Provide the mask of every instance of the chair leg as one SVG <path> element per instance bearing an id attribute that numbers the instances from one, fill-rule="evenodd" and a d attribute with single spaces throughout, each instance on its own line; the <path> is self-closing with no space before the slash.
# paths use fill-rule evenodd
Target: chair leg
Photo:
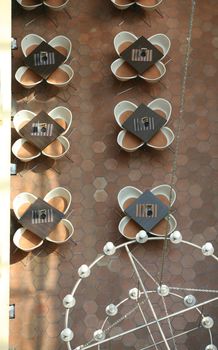
<path id="1" fill-rule="evenodd" d="M 171 60 L 172 62 L 172 58 L 170 57 L 169 57 L 168 61 L 164 63 L 165 67 Z"/>
<path id="2" fill-rule="evenodd" d="M 72 213 L 74 210 L 73 208 L 68 215 L 67 214 L 66 219 L 68 219 L 68 218 Z"/>
<path id="3" fill-rule="evenodd" d="M 42 16 L 43 15 L 40 15 L 36 17 L 31 20 L 25 24 L 25 27 L 36 21 L 38 18 Z"/>
<path id="4" fill-rule="evenodd" d="M 69 157 L 70 156 L 65 155 L 65 157 L 73 163 L 75 162 Z"/>
<path id="5" fill-rule="evenodd" d="M 161 12 L 160 10 L 156 9 L 154 10 L 158 13 L 161 18 L 164 18 L 164 16 Z"/>
<path id="6" fill-rule="evenodd" d="M 39 256 L 42 251 L 44 248 L 41 248 L 43 249 L 39 249 L 41 250 L 35 255 L 34 256 L 31 260 L 28 255 L 26 259 L 26 264 L 23 265 L 26 266 L 35 259 L 35 257 Z"/>
<path id="7" fill-rule="evenodd" d="M 48 15 L 47 14 L 48 19 L 53 23 L 56 28 L 58 27 L 57 22 L 52 18 Z"/>
<path id="8" fill-rule="evenodd" d="M 68 9 L 64 9 L 64 11 L 69 18 L 72 19 L 72 18 L 71 14 L 66 10 Z"/>

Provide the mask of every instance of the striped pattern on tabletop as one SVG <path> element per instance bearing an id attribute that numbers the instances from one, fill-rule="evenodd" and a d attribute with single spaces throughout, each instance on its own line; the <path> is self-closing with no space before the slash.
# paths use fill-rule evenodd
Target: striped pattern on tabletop
<path id="1" fill-rule="evenodd" d="M 32 123 L 32 130 L 31 135 L 34 136 L 52 136 L 53 129 L 54 125 L 52 123 L 48 124 L 46 123 L 45 125 L 46 131 L 42 131 L 41 129 L 43 128 L 42 124 L 44 123 Z"/>
<path id="2" fill-rule="evenodd" d="M 133 122 L 134 124 L 134 131 L 139 131 L 154 130 L 155 128 L 154 122 L 154 118 L 152 117 L 148 117 L 146 121 L 149 124 L 147 125 L 143 122 L 142 118 L 134 118 Z"/>
<path id="3" fill-rule="evenodd" d="M 32 224 L 42 224 L 46 223 L 53 222 L 54 219 L 53 214 L 53 209 L 44 209 L 42 210 L 32 210 Z M 45 217 L 42 217 L 43 213 Z"/>
<path id="4" fill-rule="evenodd" d="M 34 57 L 34 66 L 40 66 L 44 65 L 43 66 L 55 64 L 55 53 L 53 52 L 48 52 L 48 53 L 46 52 L 44 57 L 46 57 L 45 61 L 44 59 L 43 61 L 43 57 L 40 52 L 38 53 L 37 53 L 33 55 Z"/>
<path id="5" fill-rule="evenodd" d="M 157 217 L 157 204 L 146 204 L 138 203 L 140 204 L 136 204 L 136 217 L 140 217 L 151 218 Z"/>
<path id="6" fill-rule="evenodd" d="M 132 61 L 145 62 L 150 62 L 152 61 L 153 51 L 146 48 L 143 48 L 139 49 L 132 49 L 132 53 L 131 58 Z"/>

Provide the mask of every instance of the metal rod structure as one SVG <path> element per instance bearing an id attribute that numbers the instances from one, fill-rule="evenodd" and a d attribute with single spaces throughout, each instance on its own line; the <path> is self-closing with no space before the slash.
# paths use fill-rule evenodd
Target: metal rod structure
<path id="1" fill-rule="evenodd" d="M 156 314 L 154 309 L 152 303 L 151 303 L 146 290 L 142 281 L 139 273 L 136 267 L 130 251 L 128 247 L 127 246 L 125 247 L 131 263 L 132 263 L 133 268 L 135 272 L 140 283 L 141 287 L 145 294 L 145 296 L 149 305 L 153 315 L 157 323 L 157 325 L 159 329 L 161 335 L 165 343 L 167 349 L 170 350 L 170 348 L 167 342 L 166 338 L 160 325 Z"/>
<path id="2" fill-rule="evenodd" d="M 157 321 L 155 320 L 145 324 L 139 326 L 123 332 L 106 339 L 99 342 L 97 342 L 87 346 L 83 346 L 81 349 L 83 350 L 91 348 L 98 345 L 98 344 L 102 344 L 120 337 L 130 333 L 133 332 L 137 331 L 146 327 L 157 323 Z M 158 319 L 158 322 L 160 322 L 168 319 L 169 318 L 177 316 L 194 309 L 199 308 L 199 307 L 213 302 L 218 300 L 218 297 L 212 299 L 210 299 L 206 301 L 199 303 L 196 305 L 192 307 L 187 308 L 168 315 Z"/>
<path id="3" fill-rule="evenodd" d="M 158 350 L 158 349 L 156 345 L 156 341 L 155 341 L 150 329 L 149 325 L 147 328 L 150 336 L 152 340 L 153 344 L 154 345 L 156 350 Z M 144 320 L 145 324 L 147 324 L 147 321 L 142 309 L 139 303 L 138 302 L 138 307 L 142 316 L 143 320 Z"/>

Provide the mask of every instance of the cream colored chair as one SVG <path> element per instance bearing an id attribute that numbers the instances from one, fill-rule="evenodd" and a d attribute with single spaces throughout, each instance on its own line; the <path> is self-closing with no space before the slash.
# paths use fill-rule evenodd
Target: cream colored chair
<path id="1" fill-rule="evenodd" d="M 125 209 L 139 197 L 144 193 L 135 187 L 131 186 L 126 186 L 119 191 L 117 198 L 118 199 L 118 203 L 122 211 L 124 212 Z"/>
<path id="2" fill-rule="evenodd" d="M 126 130 L 121 130 L 118 135 L 117 138 L 117 142 L 120 147 L 124 150 L 128 152 L 133 152 L 137 150 L 143 146 L 144 144 L 144 142 L 142 141 L 136 136 Z"/>
<path id="3" fill-rule="evenodd" d="M 43 2 L 45 6 L 47 6 L 50 10 L 59 11 L 63 10 L 68 4 L 69 2 L 69 0 L 44 0 Z"/>
<path id="4" fill-rule="evenodd" d="M 162 61 L 165 58 L 169 51 L 171 46 L 171 42 L 169 38 L 164 34 L 163 34 L 159 33 L 161 34 L 156 34 L 152 36 L 147 39 L 153 45 L 162 52 L 163 56 L 161 59 Z"/>
<path id="5" fill-rule="evenodd" d="M 59 159 L 65 156 L 68 151 L 70 147 L 70 144 L 67 138 L 63 136 L 60 136 L 45 148 L 42 150 L 42 154 L 46 156 L 55 160 Z"/>
<path id="6" fill-rule="evenodd" d="M 157 186 L 151 189 L 151 192 L 156 196 L 165 204 L 168 206 L 172 207 L 174 205 L 176 198 L 176 192 L 170 185 L 166 184 L 162 184 L 162 185 Z"/>
<path id="7" fill-rule="evenodd" d="M 21 139 L 16 140 L 12 146 L 12 153 L 19 159 L 24 162 L 28 162 L 34 159 L 39 157 L 41 154 L 41 153 L 35 146 L 30 143 L 25 139 L 23 138 L 19 138 Z"/>
<path id="8" fill-rule="evenodd" d="M 32 5 L 27 2 L 24 0 L 16 0 L 18 4 L 20 4 L 23 9 L 29 11 L 33 10 L 41 6 L 42 6 L 43 2 L 39 0 L 38 1 L 36 4 L 34 0 Z"/>
<path id="9" fill-rule="evenodd" d="M 169 122 L 170 116 L 171 118 L 172 107 L 171 103 L 165 99 L 161 98 L 158 98 L 150 102 L 147 106 L 154 111 L 155 111 L 165 118 L 166 120 L 165 125 Z"/>
<path id="10" fill-rule="evenodd" d="M 63 64 L 53 72 L 46 81 L 47 81 L 47 83 L 57 87 L 64 87 L 68 85 L 72 79 L 74 75 L 74 71 L 73 70 L 69 65 Z"/>
<path id="11" fill-rule="evenodd" d="M 136 235 L 142 228 L 133 220 L 127 216 L 126 216 L 121 219 L 121 220 L 118 227 L 119 232 L 127 239 L 131 240 L 135 239 Z"/>
<path id="12" fill-rule="evenodd" d="M 20 193 L 14 198 L 12 206 L 15 214 L 18 219 L 20 219 L 25 212 L 29 207 L 32 204 L 37 200 L 37 197 L 31 193 L 25 192 L 21 192 L 23 193 Z"/>
<path id="13" fill-rule="evenodd" d="M 143 75 L 139 75 L 139 77 L 146 81 L 147 83 L 151 83 L 151 84 L 159 82 L 161 78 L 165 75 L 166 71 L 166 68 L 164 64 L 160 61 L 157 62 L 157 63 L 143 73 Z"/>
<path id="14" fill-rule="evenodd" d="M 22 134 L 20 133 L 20 129 L 24 127 L 24 125 L 31 121 L 36 115 L 36 114 L 28 110 L 21 110 L 15 114 L 13 119 L 13 123 L 14 127 L 18 134 L 22 137 Z"/>
<path id="15" fill-rule="evenodd" d="M 72 198 L 71 194 L 66 188 L 60 187 L 56 187 L 47 193 L 44 198 L 43 198 L 45 202 L 47 202 L 54 207 L 65 214 L 67 213 L 71 204 Z"/>
<path id="16" fill-rule="evenodd" d="M 135 104 L 129 101 L 125 101 L 125 100 L 120 102 L 115 106 L 114 111 L 114 116 L 117 123 L 122 129 L 123 127 L 123 125 L 122 125 L 129 116 L 136 110 L 138 106 Z"/>
<path id="17" fill-rule="evenodd" d="M 124 10 L 129 8 L 129 7 L 135 3 L 135 1 L 129 0 L 111 0 L 111 1 L 115 7 L 121 10 Z"/>
<path id="18" fill-rule="evenodd" d="M 126 62 L 121 58 L 116 59 L 111 65 L 111 70 L 114 75 L 118 80 L 123 81 L 127 81 L 133 79 L 137 77 L 137 72 Z"/>
<path id="19" fill-rule="evenodd" d="M 42 43 L 41 42 L 45 41 L 46 40 L 42 37 L 38 35 L 34 34 L 28 34 L 22 39 L 21 44 L 21 48 L 24 55 L 26 57 L 38 46 Z"/>
<path id="20" fill-rule="evenodd" d="M 36 249 L 42 245 L 43 244 L 43 240 L 35 234 L 32 232 L 24 228 L 19 228 L 15 233 L 13 237 L 13 242 L 15 246 L 21 250 L 26 252 L 30 252 Z"/>
<path id="21" fill-rule="evenodd" d="M 162 220 L 153 228 L 152 229 L 149 233 L 155 236 L 162 236 L 169 235 L 175 230 L 177 226 L 177 222 L 175 218 L 172 214 L 170 214 L 167 216 Z"/>
<path id="22" fill-rule="evenodd" d="M 157 150 L 163 150 L 171 145 L 174 140 L 175 136 L 173 132 L 170 128 L 164 126 L 164 127 L 161 128 L 156 135 L 149 140 L 150 141 L 146 143 L 146 145 Z"/>
<path id="23" fill-rule="evenodd" d="M 71 41 L 66 37 L 61 35 L 55 37 L 51 40 L 50 40 L 48 44 L 54 48 L 59 52 L 65 56 L 67 58 L 63 61 L 66 62 L 69 58 L 71 53 L 72 47 Z"/>
<path id="24" fill-rule="evenodd" d="M 23 66 L 22 66 L 16 71 L 15 75 L 15 79 L 25 88 L 31 89 L 31 88 L 35 87 L 43 81 L 43 79 L 27 67 Z"/>
<path id="25" fill-rule="evenodd" d="M 69 130 L 71 126 L 72 122 L 72 115 L 71 111 L 67 108 L 62 106 L 60 106 L 51 110 L 48 114 L 51 118 L 55 120 L 59 125 L 65 129 L 65 131 L 60 135 L 65 135 Z"/>
<path id="26" fill-rule="evenodd" d="M 46 238 L 47 241 L 57 244 L 61 244 L 66 242 L 72 237 L 74 232 L 74 228 L 70 221 L 65 219 L 62 219 L 58 225 L 57 225 L 53 231 L 49 233 L 49 234 Z"/>
<path id="27" fill-rule="evenodd" d="M 121 53 L 122 52 L 132 44 L 139 38 L 133 34 L 133 33 L 125 31 L 123 31 L 119 33 L 114 37 L 114 47 L 119 57 Z"/>
<path id="28" fill-rule="evenodd" d="M 147 11 L 153 12 L 151 11 L 157 10 L 158 6 L 159 7 L 163 0 L 137 0 L 136 3 L 139 6 L 143 9 Z"/>

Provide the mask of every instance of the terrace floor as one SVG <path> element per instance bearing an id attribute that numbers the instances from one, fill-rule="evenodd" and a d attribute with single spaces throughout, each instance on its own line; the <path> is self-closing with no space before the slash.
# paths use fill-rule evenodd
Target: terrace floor
<path id="1" fill-rule="evenodd" d="M 164 183 L 172 184 L 177 193 L 175 216 L 184 239 L 200 245 L 211 240 L 217 252 L 218 209 L 218 162 L 217 153 L 218 145 L 217 94 L 218 86 L 217 71 L 218 49 L 218 8 L 216 0 L 196 1 L 188 73 L 186 85 L 184 110 L 180 111 L 186 49 L 192 4 L 191 0 L 164 0 L 161 9 L 162 17 L 154 11 L 148 19 L 140 9 L 132 8 L 122 13 L 114 7 L 109 0 L 71 0 L 68 10 L 72 18 L 65 13 L 49 13 L 41 10 L 26 12 L 13 3 L 13 16 L 12 35 L 18 40 L 18 50 L 13 51 L 13 76 L 23 59 L 20 46 L 21 38 L 30 33 L 36 33 L 48 40 L 61 33 L 72 40 L 72 60 L 71 65 L 74 70 L 73 86 L 60 90 L 42 85 L 34 91 L 22 89 L 13 77 L 12 86 L 13 97 L 16 101 L 16 110 L 27 109 L 36 112 L 42 109 L 48 111 L 59 105 L 67 106 L 73 113 L 73 131 L 69 138 L 71 145 L 69 155 L 74 163 L 62 158 L 57 164 L 60 174 L 51 169 L 46 169 L 48 162 L 43 159 L 43 172 L 37 168 L 32 171 L 22 171 L 23 176 L 11 177 L 11 201 L 20 192 L 31 192 L 38 196 L 43 196 L 51 189 L 57 186 L 66 187 L 72 193 L 72 213 L 68 219 L 74 224 L 76 245 L 71 241 L 59 247 L 46 243 L 38 254 L 27 256 L 11 247 L 11 303 L 16 303 L 16 318 L 10 321 L 10 345 L 17 350 L 62 350 L 67 348 L 58 335 L 64 327 L 65 310 L 62 304 L 63 297 L 71 291 L 78 277 L 77 271 L 80 264 L 90 264 L 102 250 L 107 241 L 119 243 L 125 242 L 117 230 L 121 215 L 117 201 L 117 194 L 122 187 L 131 185 L 143 190 Z M 81 283 L 76 294 L 77 304 L 71 313 L 70 326 L 75 334 L 73 347 L 87 343 L 96 329 L 100 328 L 105 316 L 105 305 L 116 303 L 127 297 L 129 288 L 137 287 L 137 281 L 124 249 L 114 256 L 106 259 L 93 270 L 90 277 Z M 172 104 L 173 109 L 170 124 L 176 135 L 172 151 L 156 152 L 146 147 L 132 154 L 121 151 L 116 141 L 119 129 L 116 125 L 113 114 L 114 106 L 122 100 L 129 100 L 137 104 L 146 103 L 157 97 L 167 98 Z M 120 84 L 112 75 L 109 65 L 117 58 L 113 45 L 114 35 L 124 30 L 148 37 L 156 33 L 164 33 L 169 36 L 172 44 L 170 54 L 171 60 L 167 65 L 167 72 L 161 83 L 152 86 L 138 80 Z M 205 257 L 196 249 L 181 244 L 169 245 L 164 267 L 163 281 L 166 285 L 179 287 L 218 290 L 217 266 L 213 258 Z M 161 241 L 133 247 L 135 256 L 158 281 L 160 275 L 163 245 Z M 111 344 L 107 343 L 100 349 L 141 349 L 152 344 L 147 331 L 143 329 L 118 339 Z M 169 341 L 170 348 L 181 350 L 204 350 L 209 341 L 208 331 L 201 328 L 176 340 L 176 348 L 173 340 Z M 199 326 L 199 316 L 194 310 L 172 319 L 173 334 Z M 143 322 L 137 311 L 113 327 L 110 335 Z M 218 302 L 203 307 L 203 313 L 213 316 L 215 324 L 212 330 L 214 342 L 218 347 Z M 174 312 L 182 307 L 181 301 L 175 297 L 167 301 L 168 312 Z M 163 315 L 163 308 L 154 292 L 153 301 L 158 316 Z M 214 293 L 195 293 L 198 302 L 214 297 Z M 151 330 L 157 343 L 162 340 L 157 327 L 153 326 Z M 154 289 L 153 281 L 143 274 L 146 289 Z M 128 311 L 128 305 L 124 305 L 120 311 L 123 316 Z M 170 338 L 167 324 L 163 322 L 163 329 Z M 144 305 L 149 321 L 153 318 Z M 166 349 L 162 343 L 156 349 Z M 15 228 L 12 220 L 12 235 Z"/>

